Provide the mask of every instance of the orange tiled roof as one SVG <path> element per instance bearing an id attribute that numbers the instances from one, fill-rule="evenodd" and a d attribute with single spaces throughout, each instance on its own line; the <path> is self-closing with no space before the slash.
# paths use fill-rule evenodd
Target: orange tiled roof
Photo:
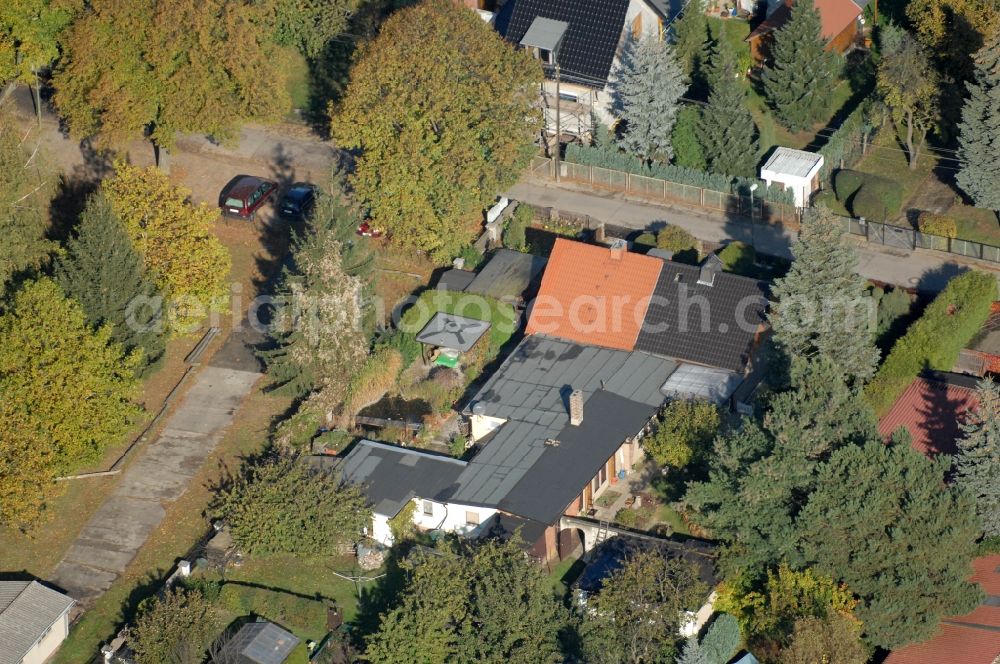
<path id="1" fill-rule="evenodd" d="M 618 251 L 564 239 L 558 239 L 550 256 L 526 329 L 527 334 L 545 334 L 583 344 L 625 350 L 633 350 L 663 264 L 663 260 L 622 250 Z"/>
<path id="2" fill-rule="evenodd" d="M 879 433 L 886 438 L 902 426 L 908 429 L 911 435 L 913 447 L 924 454 L 955 453 L 957 441 L 961 434 L 960 424 L 963 413 L 975 405 L 975 393 L 973 389 L 938 381 L 931 381 L 924 378 L 917 378 L 911 383 L 889 411 L 879 422 Z"/>
<path id="3" fill-rule="evenodd" d="M 815 0 L 815 5 L 820 14 L 822 38 L 829 41 L 841 34 L 862 13 L 862 9 L 851 0 Z M 790 19 L 792 0 L 786 0 L 747 37 L 745 41 L 751 41 L 780 28 Z"/>
<path id="4" fill-rule="evenodd" d="M 936 635 L 927 641 L 902 648 L 891 653 L 883 664 L 942 664 L 951 662 L 965 664 L 992 664 L 1000 654 L 1000 607 L 983 604 L 967 615 L 949 618 L 942 622 Z M 987 595 L 996 598 L 1000 592 L 1000 555 L 991 555 L 978 558 L 973 561 L 974 572 L 972 579 L 980 584 Z"/>

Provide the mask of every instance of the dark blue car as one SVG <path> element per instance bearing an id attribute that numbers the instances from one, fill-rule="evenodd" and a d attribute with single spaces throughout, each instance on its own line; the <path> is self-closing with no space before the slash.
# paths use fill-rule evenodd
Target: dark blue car
<path id="1" fill-rule="evenodd" d="M 288 218 L 298 219 L 302 219 L 308 216 L 314 208 L 316 196 L 316 190 L 314 185 L 306 183 L 297 183 L 292 185 L 286 192 L 279 203 L 278 210 L 281 215 Z"/>

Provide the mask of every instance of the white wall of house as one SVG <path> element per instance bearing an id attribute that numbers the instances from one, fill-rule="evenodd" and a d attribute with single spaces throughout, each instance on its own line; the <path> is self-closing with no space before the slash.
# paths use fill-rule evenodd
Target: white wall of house
<path id="1" fill-rule="evenodd" d="M 391 517 L 373 512 L 373 525 L 372 530 L 368 535 L 374 540 L 379 543 L 387 546 L 391 546 L 393 542 L 393 537 L 388 522 Z"/>
<path id="2" fill-rule="evenodd" d="M 474 414 L 470 418 L 471 436 L 474 441 L 478 441 L 504 424 L 506 420 L 502 418 Z"/>
<path id="3" fill-rule="evenodd" d="M 718 597 L 717 591 L 712 591 L 704 605 L 696 612 L 684 612 L 682 619 L 680 630 L 681 637 L 689 637 L 697 635 L 714 613 L 714 605 Z"/>
<path id="4" fill-rule="evenodd" d="M 21 664 L 42 664 L 56 651 L 68 634 L 69 621 L 68 617 L 69 611 L 67 610 L 53 624 L 38 640 L 21 661 Z"/>
<path id="5" fill-rule="evenodd" d="M 417 507 L 414 514 L 414 522 L 417 527 L 424 530 L 433 530 L 438 529 L 447 532 L 472 537 L 476 536 L 489 527 L 489 523 L 497 513 L 496 509 L 433 501 L 416 498 Z"/>

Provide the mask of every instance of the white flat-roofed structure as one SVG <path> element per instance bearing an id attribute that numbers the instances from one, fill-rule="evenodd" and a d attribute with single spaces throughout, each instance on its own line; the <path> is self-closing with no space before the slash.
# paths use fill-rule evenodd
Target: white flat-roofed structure
<path id="1" fill-rule="evenodd" d="M 795 204 L 798 208 L 807 207 L 811 193 L 819 188 L 819 173 L 824 163 L 824 159 L 822 155 L 815 153 L 783 147 L 778 147 L 761 169 L 760 177 L 769 186 L 773 184 L 781 185 L 793 192 Z"/>

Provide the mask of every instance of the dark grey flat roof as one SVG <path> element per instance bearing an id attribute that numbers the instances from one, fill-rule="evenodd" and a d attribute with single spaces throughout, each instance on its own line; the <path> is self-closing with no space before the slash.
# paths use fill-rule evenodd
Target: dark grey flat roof
<path id="1" fill-rule="evenodd" d="M 577 426 L 566 424 L 554 437 L 560 443 L 556 446 L 540 444 L 537 457 L 499 504 L 501 509 L 523 517 L 545 523 L 553 523 L 576 498 L 608 459 L 612 457 L 625 440 L 639 433 L 656 411 L 658 407 L 633 401 L 606 391 L 598 391 L 585 401 L 583 423 Z"/>
<path id="2" fill-rule="evenodd" d="M 636 350 L 742 373 L 748 363 L 758 325 L 765 322 L 767 284 L 756 280 L 724 272 L 715 273 L 712 286 L 699 283 L 700 267 L 665 261 L 654 291 L 654 295 L 635 346 Z"/>
<path id="3" fill-rule="evenodd" d="M 556 50 L 568 28 L 568 22 L 555 20 L 537 16 L 531 23 L 529 28 L 520 41 L 520 45 L 552 51 Z"/>
<path id="4" fill-rule="evenodd" d="M 460 292 L 465 290 L 475 279 L 476 273 L 468 270 L 450 269 L 441 274 L 435 288 L 443 290 Z"/>
<path id="5" fill-rule="evenodd" d="M 492 297 L 501 300 L 506 300 L 519 298 L 541 274 L 547 262 L 546 258 L 514 251 L 505 248 L 497 251 L 465 288 L 466 292 Z"/>
<path id="6" fill-rule="evenodd" d="M 417 335 L 416 340 L 421 343 L 441 348 L 463 352 L 470 350 L 481 337 L 489 330 L 490 326 L 488 322 L 442 312 L 437 312 Z"/>
<path id="7" fill-rule="evenodd" d="M 362 485 L 376 513 L 390 517 L 395 516 L 409 500 L 418 497 L 445 502 L 455 490 L 458 477 L 466 467 L 466 462 L 411 449 L 398 447 L 368 440 L 358 442 L 338 466 L 345 480 Z"/>
<path id="8" fill-rule="evenodd" d="M 567 416 L 569 393 L 576 388 L 583 391 L 585 399 L 598 390 L 602 389 L 637 402 L 659 406 L 665 398 L 659 390 L 678 365 L 671 360 L 641 352 L 633 352 L 582 345 L 542 335 L 533 335 L 525 338 L 471 400 L 470 405 L 479 404 L 476 411 L 489 416 L 561 427 Z"/>

